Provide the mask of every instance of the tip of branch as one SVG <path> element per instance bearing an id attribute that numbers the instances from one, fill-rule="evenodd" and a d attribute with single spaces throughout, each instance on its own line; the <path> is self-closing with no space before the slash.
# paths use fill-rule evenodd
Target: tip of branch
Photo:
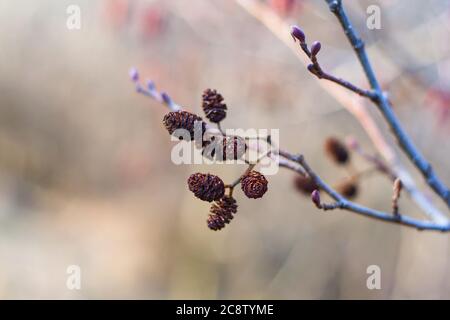
<path id="1" fill-rule="evenodd" d="M 306 39 L 304 32 L 298 26 L 294 25 L 292 26 L 291 27 L 291 35 L 294 40 L 294 41 L 298 40 L 301 42 L 299 43 L 304 43 Z"/>
<path id="2" fill-rule="evenodd" d="M 319 190 L 315 189 L 311 194 L 311 199 L 313 203 L 314 203 L 316 207 L 320 209 L 322 207 L 321 204 L 320 194 Z"/>
<path id="3" fill-rule="evenodd" d="M 135 69 L 134 67 L 129 70 L 129 76 L 130 78 L 133 82 L 137 82 L 139 79 L 139 74 L 136 68 Z"/>
<path id="4" fill-rule="evenodd" d="M 318 41 L 316 41 L 312 44 L 311 49 L 311 54 L 312 56 L 316 56 L 319 52 L 321 48 L 321 43 Z"/>
<path id="5" fill-rule="evenodd" d="M 161 97 L 164 103 L 168 105 L 169 105 L 173 102 L 172 101 L 169 95 L 165 92 L 163 92 L 162 94 L 161 92 Z"/>
<path id="6" fill-rule="evenodd" d="M 151 91 L 152 91 L 156 89 L 156 85 L 155 84 L 152 80 L 148 80 L 147 83 L 147 89 Z"/>

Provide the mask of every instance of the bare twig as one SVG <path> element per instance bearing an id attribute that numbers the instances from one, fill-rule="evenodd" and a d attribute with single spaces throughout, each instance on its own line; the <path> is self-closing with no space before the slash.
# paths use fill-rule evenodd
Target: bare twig
<path id="1" fill-rule="evenodd" d="M 291 26 L 291 34 L 294 40 L 295 41 L 299 39 L 300 47 L 309 58 L 312 63 L 307 66 L 307 69 L 319 79 L 323 79 L 328 80 L 337 84 L 364 97 L 366 97 L 372 100 L 376 98 L 375 94 L 369 90 L 365 90 L 358 87 L 350 82 L 334 76 L 324 71 L 318 61 L 317 56 L 321 48 L 321 43 L 316 41 L 311 45 L 311 51 L 308 47 L 304 33 L 296 26 Z"/>
<path id="2" fill-rule="evenodd" d="M 417 219 L 404 215 L 393 215 L 390 213 L 376 210 L 359 205 L 346 199 L 321 179 L 319 175 L 315 173 L 306 161 L 303 155 L 294 155 L 280 149 L 280 154 L 297 163 L 302 166 L 307 173 L 314 181 L 319 188 L 321 190 L 335 200 L 335 202 L 331 204 L 324 204 L 320 202 L 320 206 L 316 201 L 315 203 L 318 208 L 325 210 L 341 209 L 349 211 L 368 217 L 387 222 L 396 223 L 407 226 L 416 228 L 419 230 L 435 230 L 445 232 L 450 231 L 450 223 L 438 223 L 431 221 L 426 221 Z"/>
<path id="3" fill-rule="evenodd" d="M 361 64 L 372 89 L 376 95 L 375 102 L 391 129 L 397 140 L 399 145 L 415 166 L 421 172 L 427 183 L 444 202 L 450 207 L 450 192 L 448 188 L 439 178 L 434 171 L 431 165 L 425 157 L 420 152 L 413 143 L 400 124 L 392 109 L 390 102 L 382 91 L 371 64 L 365 49 L 364 42 L 360 39 L 355 30 L 352 26 L 344 10 L 341 0 L 325 0 L 328 4 L 330 9 L 338 19 Z"/>
<path id="4" fill-rule="evenodd" d="M 333 97 L 357 119 L 370 138 L 375 147 L 388 163 L 395 175 L 401 179 L 407 192 L 409 193 L 411 198 L 423 211 L 427 215 L 437 223 L 446 223 L 448 220 L 445 216 L 417 187 L 415 182 L 410 173 L 402 164 L 397 154 L 391 145 L 385 138 L 382 132 L 369 112 L 362 98 L 352 95 L 350 91 L 343 90 L 329 82 L 325 81 L 318 81 L 318 84 Z M 234 1 L 256 19 L 260 21 L 270 31 L 297 56 L 306 67 L 310 62 L 309 57 L 297 54 L 298 48 L 292 40 L 288 31 L 290 26 L 264 4 L 255 0 L 236 0 Z"/>

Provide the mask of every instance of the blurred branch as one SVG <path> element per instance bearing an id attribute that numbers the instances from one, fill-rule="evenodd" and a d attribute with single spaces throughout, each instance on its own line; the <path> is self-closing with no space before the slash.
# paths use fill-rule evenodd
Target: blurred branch
<path id="1" fill-rule="evenodd" d="M 336 201 L 330 204 L 325 204 L 321 202 L 319 190 L 315 190 L 312 195 L 312 199 L 318 208 L 325 210 L 329 210 L 340 209 L 349 211 L 368 217 L 387 222 L 395 223 L 416 228 L 419 230 L 433 230 L 445 232 L 450 231 L 450 223 L 439 223 L 431 221 L 426 221 L 412 218 L 408 216 L 398 214 L 393 214 L 368 208 L 348 200 L 341 195 L 321 179 L 319 175 L 315 173 L 308 163 L 306 161 L 303 155 L 293 155 L 288 152 L 280 150 L 279 155 L 299 164 L 314 181 L 320 189 Z"/>
<path id="2" fill-rule="evenodd" d="M 417 187 L 409 171 L 404 167 L 390 143 L 384 137 L 381 130 L 367 109 L 361 97 L 352 95 L 350 92 L 343 90 L 329 82 L 322 81 L 318 81 L 318 84 L 333 97 L 357 119 L 370 138 L 375 147 L 386 160 L 394 173 L 398 177 L 402 180 L 405 191 L 408 192 L 412 200 L 433 220 L 438 223 L 445 223 L 448 221 L 444 214 L 437 209 L 434 205 Z M 305 66 L 309 65 L 310 61 L 308 56 L 302 56 L 298 55 L 298 48 L 292 40 L 288 31 L 290 26 L 269 8 L 264 4 L 255 0 L 235 0 L 237 4 L 247 11 L 251 15 L 258 20 L 265 26 L 289 48 L 292 50 Z"/>
<path id="3" fill-rule="evenodd" d="M 375 102 L 391 129 L 404 153 L 408 156 L 415 166 L 421 172 L 427 183 L 444 202 L 450 207 L 450 192 L 446 185 L 443 183 L 435 173 L 432 167 L 425 157 L 420 152 L 413 143 L 402 127 L 394 113 L 390 102 L 382 91 L 368 57 L 365 48 L 364 42 L 361 40 L 352 26 L 344 10 L 341 0 L 326 0 L 330 9 L 338 19 L 361 64 L 369 82 L 376 95 Z"/>

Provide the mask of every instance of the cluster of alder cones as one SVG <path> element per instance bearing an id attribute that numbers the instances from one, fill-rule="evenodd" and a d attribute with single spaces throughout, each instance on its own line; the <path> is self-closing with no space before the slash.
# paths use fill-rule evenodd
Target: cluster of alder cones
<path id="1" fill-rule="evenodd" d="M 196 146 L 202 149 L 203 156 L 212 159 L 222 160 L 239 159 L 245 154 L 247 147 L 244 138 L 237 136 L 228 136 L 222 133 L 214 135 L 207 140 L 203 139 L 207 130 L 207 125 L 200 116 L 186 111 L 173 111 L 165 115 L 163 122 L 165 127 L 171 135 L 176 133 L 177 130 L 182 129 L 187 131 L 190 141 L 194 141 Z M 210 211 L 207 221 L 207 224 L 210 229 L 215 231 L 220 230 L 226 226 L 233 218 L 237 211 L 237 205 L 235 200 L 232 195 L 234 186 L 227 186 L 220 177 L 207 173 L 193 173 L 187 181 L 189 190 L 198 198 L 204 201 L 213 202 Z M 219 124 L 226 116 L 227 107 L 221 94 L 214 90 L 206 89 L 202 96 L 202 107 L 205 113 L 206 118 L 212 123 Z M 247 197 L 255 199 L 260 198 L 264 195 L 268 188 L 268 181 L 262 174 L 254 170 L 247 170 L 239 180 L 242 190 Z M 225 194 L 227 188 L 229 193 Z"/>

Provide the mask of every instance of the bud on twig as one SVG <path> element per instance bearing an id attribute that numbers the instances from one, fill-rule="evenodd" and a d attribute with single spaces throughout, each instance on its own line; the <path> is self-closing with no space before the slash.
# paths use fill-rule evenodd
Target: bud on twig
<path id="1" fill-rule="evenodd" d="M 321 43 L 317 41 L 316 41 L 312 44 L 311 49 L 311 54 L 312 56 L 316 56 L 319 52 L 321 48 Z"/>
<path id="2" fill-rule="evenodd" d="M 161 95 L 161 97 L 164 103 L 168 105 L 171 105 L 172 101 L 172 100 L 169 95 L 165 92 L 162 92 Z"/>
<path id="3" fill-rule="evenodd" d="M 213 201 L 218 200 L 224 196 L 225 188 L 223 181 L 217 176 L 211 174 L 195 173 L 190 176 L 188 180 L 188 184 L 189 190 L 193 192 L 196 197 L 204 201 L 212 202 Z"/>
<path id="4" fill-rule="evenodd" d="M 322 207 L 321 202 L 320 193 L 318 189 L 315 189 L 311 194 L 311 198 L 312 202 L 316 205 L 317 208 L 321 209 Z"/>
<path id="5" fill-rule="evenodd" d="M 304 43 L 306 39 L 304 32 L 297 26 L 293 25 L 292 27 L 291 25 L 291 35 L 294 40 L 294 41 L 298 40 L 301 42 L 299 43 Z"/>
<path id="6" fill-rule="evenodd" d="M 156 85 L 155 84 L 152 80 L 148 80 L 147 83 L 147 89 L 150 91 L 154 91 L 156 89 Z"/>
<path id="7" fill-rule="evenodd" d="M 129 75 L 131 80 L 136 83 L 138 80 L 139 82 L 139 74 L 136 68 L 131 68 L 129 71 Z"/>

